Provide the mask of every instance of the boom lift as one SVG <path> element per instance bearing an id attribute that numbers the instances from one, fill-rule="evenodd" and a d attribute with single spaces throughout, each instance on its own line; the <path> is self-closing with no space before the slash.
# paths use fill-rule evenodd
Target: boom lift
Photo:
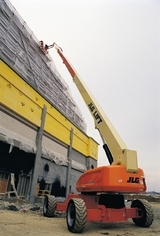
<path id="1" fill-rule="evenodd" d="M 54 196 L 46 196 L 44 201 L 43 210 L 44 216 L 53 216 L 56 211 L 66 211 L 66 218 L 68 229 L 71 232 L 78 233 L 84 230 L 86 221 L 115 222 L 127 221 L 130 217 L 137 226 L 148 227 L 152 224 L 154 216 L 153 215 L 153 211 L 150 205 L 147 201 L 141 199 L 133 200 L 130 207 L 126 207 L 125 204 L 124 194 L 131 193 L 142 193 L 146 191 L 146 187 L 144 173 L 142 169 L 138 168 L 137 157 L 136 151 L 129 150 L 109 120 L 102 109 L 85 84 L 71 64 L 64 55 L 61 48 L 55 43 L 49 46 L 48 47 L 46 44 L 42 51 L 46 54 L 48 49 L 54 47 L 68 70 L 94 120 L 95 127 L 99 132 L 103 142 L 103 147 L 108 158 L 110 165 L 98 167 L 87 171 L 81 175 L 77 182 L 76 187 L 77 191 L 81 194 L 69 194 L 65 202 L 61 203 L 57 202 Z"/>

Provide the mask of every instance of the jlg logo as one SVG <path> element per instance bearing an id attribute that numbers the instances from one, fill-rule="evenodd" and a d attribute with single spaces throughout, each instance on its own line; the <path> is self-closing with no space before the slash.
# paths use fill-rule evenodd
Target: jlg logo
<path id="1" fill-rule="evenodd" d="M 88 106 L 94 117 L 98 124 L 99 124 L 103 121 L 102 120 L 100 116 L 96 110 L 95 105 L 94 107 L 93 103 L 89 103 L 91 104 L 88 104 Z"/>
<path id="2" fill-rule="evenodd" d="M 126 181 L 129 183 L 139 183 L 139 178 L 138 177 L 134 178 L 135 177 L 128 177 L 130 178 Z"/>

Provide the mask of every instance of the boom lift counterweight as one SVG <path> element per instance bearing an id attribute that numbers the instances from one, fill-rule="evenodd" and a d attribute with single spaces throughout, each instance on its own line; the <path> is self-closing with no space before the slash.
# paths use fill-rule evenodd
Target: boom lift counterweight
<path id="1" fill-rule="evenodd" d="M 146 185 L 143 170 L 138 167 L 136 151 L 129 150 L 115 129 L 98 103 L 76 71 L 68 60 L 64 55 L 61 48 L 55 43 L 46 47 L 46 51 L 54 46 L 73 79 L 73 80 L 92 116 L 94 120 L 95 127 L 99 132 L 103 142 L 103 147 L 108 158 L 110 165 L 98 167 L 87 171 L 81 175 L 77 182 L 76 187 L 77 191 L 81 194 L 69 194 L 65 202 L 63 203 L 56 203 L 54 196 L 48 196 L 45 198 L 43 210 L 45 216 L 49 216 L 54 215 L 55 210 L 64 210 L 68 212 L 66 217 L 68 229 L 71 232 L 81 232 L 84 230 L 86 221 L 97 221 L 108 222 L 127 221 L 128 218 L 132 218 L 134 223 L 139 226 L 148 227 L 152 224 L 154 218 L 152 209 L 148 202 L 141 200 L 133 200 L 129 209 L 125 205 L 124 194 L 129 193 L 141 193 L 146 191 Z M 40 49 L 46 54 L 44 50 Z"/>

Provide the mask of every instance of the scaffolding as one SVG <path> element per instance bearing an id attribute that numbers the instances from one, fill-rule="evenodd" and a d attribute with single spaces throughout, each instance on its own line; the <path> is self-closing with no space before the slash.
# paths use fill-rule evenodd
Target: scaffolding
<path id="1" fill-rule="evenodd" d="M 8 0 L 0 0 L 0 58 L 5 62 L 18 74 L 40 94 L 51 104 L 57 109 L 81 130 L 86 132 L 86 124 L 82 115 L 79 109 L 71 95 L 69 88 L 67 84 L 62 77 L 58 71 L 52 59 L 49 54 L 45 55 L 39 48 L 39 41 L 31 30 L 15 9 Z"/>

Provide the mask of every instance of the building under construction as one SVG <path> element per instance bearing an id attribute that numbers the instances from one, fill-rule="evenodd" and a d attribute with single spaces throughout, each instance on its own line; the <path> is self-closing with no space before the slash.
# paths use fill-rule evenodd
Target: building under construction
<path id="1" fill-rule="evenodd" d="M 22 18 L 8 0 L 0 0 L 0 148 L 1 152 L 0 159 L 0 194 L 12 193 L 29 201 L 34 202 L 36 196 L 47 194 L 64 197 L 70 192 L 76 192 L 75 184 L 78 178 L 82 173 L 93 166 L 97 166 L 98 144 L 94 139 L 86 134 L 86 125 L 79 109 L 71 95 L 68 86 L 57 70 L 52 58 L 47 54 L 43 53 L 39 46 L 39 41 Z"/>

